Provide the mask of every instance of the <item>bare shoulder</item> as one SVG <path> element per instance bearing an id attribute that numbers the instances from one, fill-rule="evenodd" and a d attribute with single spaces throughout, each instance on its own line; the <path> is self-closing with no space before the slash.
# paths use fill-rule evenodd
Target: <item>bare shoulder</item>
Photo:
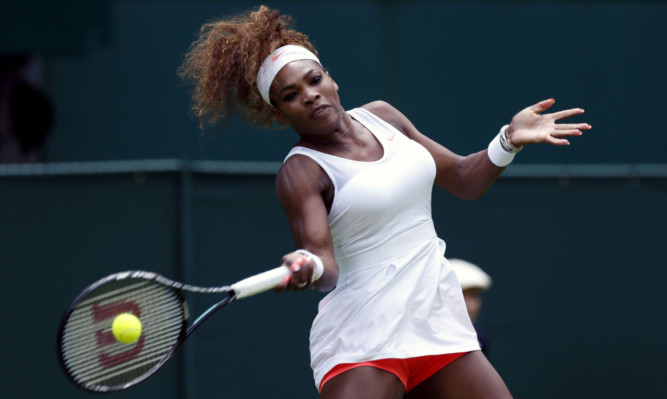
<path id="1" fill-rule="evenodd" d="M 361 107 L 371 112 L 386 121 L 390 123 L 393 121 L 400 120 L 401 118 L 405 118 L 397 109 L 390 104 L 385 101 L 377 100 L 366 104 Z"/>
<path id="2" fill-rule="evenodd" d="M 319 165 L 312 159 L 304 155 L 297 154 L 288 158 L 279 169 L 276 179 L 276 192 L 281 202 L 293 200 L 309 194 L 320 193 L 324 190 L 328 177 Z"/>
<path id="3" fill-rule="evenodd" d="M 366 104 L 361 107 L 366 109 L 378 115 L 383 114 L 397 112 L 396 108 L 387 102 L 382 100 L 377 100 Z"/>
<path id="4" fill-rule="evenodd" d="M 276 185 L 288 184 L 292 184 L 296 182 L 304 183 L 313 182 L 312 178 L 318 176 L 323 173 L 322 169 L 314 160 L 307 156 L 299 154 L 296 154 L 289 157 L 281 166 L 277 174 Z"/>
<path id="5" fill-rule="evenodd" d="M 418 132 L 409 119 L 397 109 L 385 101 L 379 100 L 368 103 L 361 107 L 371 112 L 396 128 L 407 136 L 412 138 Z"/>

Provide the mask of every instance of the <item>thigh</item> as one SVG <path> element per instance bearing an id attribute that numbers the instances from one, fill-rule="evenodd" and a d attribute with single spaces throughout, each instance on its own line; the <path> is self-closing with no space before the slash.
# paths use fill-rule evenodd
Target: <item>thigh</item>
<path id="1" fill-rule="evenodd" d="M 320 399 L 401 399 L 404 397 L 405 389 L 401 381 L 393 374 L 384 370 L 372 367 L 365 366 L 352 369 L 345 372 L 329 380 L 322 388 L 320 395 Z"/>
<path id="2" fill-rule="evenodd" d="M 443 368 L 409 392 L 408 399 L 508 399 L 512 397 L 508 389 L 500 376 L 483 354 L 479 351 L 475 351 L 461 357 Z"/>

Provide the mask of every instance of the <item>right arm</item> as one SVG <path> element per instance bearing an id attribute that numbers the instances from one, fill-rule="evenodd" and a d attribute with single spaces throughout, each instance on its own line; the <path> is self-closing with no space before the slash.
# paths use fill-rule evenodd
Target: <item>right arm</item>
<path id="1" fill-rule="evenodd" d="M 333 241 L 329 228 L 327 207 L 324 200 L 326 192 L 333 192 L 333 186 L 328 176 L 314 160 L 302 155 L 294 155 L 283 164 L 278 173 L 276 183 L 276 192 L 279 200 L 287 216 L 295 243 L 297 248 L 307 250 L 320 257 L 324 266 L 324 272 L 320 279 L 315 283 L 315 288 L 320 291 L 329 291 L 337 285 L 339 271 L 336 262 L 333 249 Z M 277 293 L 287 289 L 299 289 L 296 285 L 300 282 L 310 282 L 315 262 L 310 261 L 304 264 L 301 270 L 293 275 L 288 283 L 283 283 L 276 288 Z M 298 253 L 292 252 L 283 256 L 283 263 L 289 266 L 302 256 Z"/>

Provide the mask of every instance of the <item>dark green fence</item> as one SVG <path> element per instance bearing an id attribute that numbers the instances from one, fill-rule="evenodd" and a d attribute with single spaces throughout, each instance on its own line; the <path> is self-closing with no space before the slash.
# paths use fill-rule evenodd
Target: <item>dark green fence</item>
<path id="1" fill-rule="evenodd" d="M 436 189 L 433 204 L 437 230 L 447 243 L 447 255 L 475 261 L 491 274 L 495 285 L 486 295 L 480 322 L 492 337 L 490 358 L 517 397 L 569 398 L 657 398 L 667 390 L 663 376 L 667 344 L 659 337 L 667 327 L 664 287 L 667 275 L 664 251 L 667 196 L 667 168 L 663 165 L 521 165 L 512 166 L 480 201 L 462 201 Z M 71 398 L 96 396 L 80 391 L 67 381 L 56 359 L 55 335 L 60 315 L 74 295 L 94 280 L 113 272 L 128 269 L 147 269 L 198 285 L 222 285 L 277 265 L 282 254 L 293 249 L 289 228 L 273 191 L 276 163 L 148 161 L 9 166 L 0 167 L 0 261 L 4 310 L 0 343 L 3 356 L 0 365 L 7 398 Z M 269 293 L 239 301 L 211 319 L 190 339 L 171 363 L 147 382 L 115 397 L 207 398 L 317 397 L 309 368 L 308 330 L 321 294 L 308 292 L 277 295 Z M 189 301 L 194 313 L 203 310 L 212 299 L 202 296 Z"/>

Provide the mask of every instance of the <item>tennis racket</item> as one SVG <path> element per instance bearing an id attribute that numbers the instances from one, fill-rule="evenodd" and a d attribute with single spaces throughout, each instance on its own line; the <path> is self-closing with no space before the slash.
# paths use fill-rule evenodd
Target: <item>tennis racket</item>
<path id="1" fill-rule="evenodd" d="M 94 283 L 82 291 L 69 306 L 63 315 L 59 326 L 57 342 L 60 361 L 68 377 L 79 387 L 93 392 L 111 392 L 125 389 L 144 381 L 160 369 L 195 330 L 216 311 L 235 300 L 261 293 L 276 286 L 292 273 L 289 267 L 281 266 L 274 269 L 249 277 L 229 286 L 215 287 L 198 287 L 177 282 L 155 273 L 144 271 L 128 271 L 110 275 Z M 132 313 L 141 321 L 142 331 L 137 341 L 127 344 L 117 341 L 111 331 L 112 323 L 116 316 L 123 313 Z M 188 307 L 183 295 L 184 291 L 205 294 L 221 294 L 225 297 L 207 309 L 188 326 Z M 316 279 L 320 277 L 323 271 L 319 264 L 314 273 Z"/>

